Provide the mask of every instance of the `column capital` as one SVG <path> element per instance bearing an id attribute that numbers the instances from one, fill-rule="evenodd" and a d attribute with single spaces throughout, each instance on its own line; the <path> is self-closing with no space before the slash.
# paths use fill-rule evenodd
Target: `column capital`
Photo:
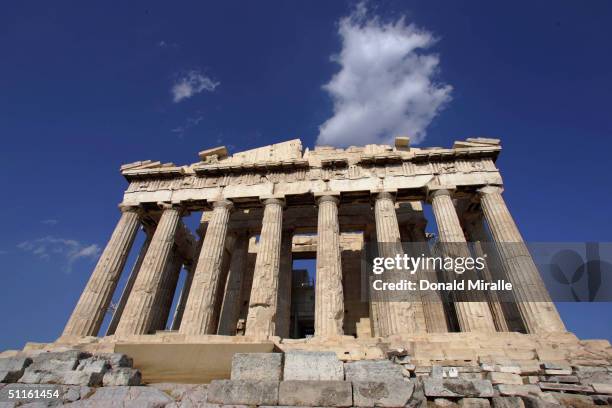
<path id="1" fill-rule="evenodd" d="M 340 200 L 340 193 L 335 191 L 325 191 L 323 192 L 318 192 L 314 193 L 315 201 L 317 205 L 318 205 L 323 202 L 333 202 L 337 205 L 339 204 Z"/>
<path id="2" fill-rule="evenodd" d="M 264 206 L 265 206 L 274 204 L 279 205 L 282 207 L 284 207 L 286 203 L 284 196 L 263 196 L 259 198 Z"/>
<path id="3" fill-rule="evenodd" d="M 213 209 L 218 208 L 225 208 L 231 211 L 234 209 L 234 205 L 232 201 L 227 199 L 220 199 L 218 200 L 212 201 L 212 205 Z"/>
<path id="4" fill-rule="evenodd" d="M 173 202 L 158 202 L 157 205 L 160 209 L 164 210 L 171 209 L 180 210 L 181 214 L 185 211 L 183 206 L 179 203 Z"/>
<path id="5" fill-rule="evenodd" d="M 121 204 L 118 206 L 121 213 L 132 212 L 134 212 L 140 215 L 140 213 L 142 209 L 139 205 L 129 205 L 121 203 Z"/>
<path id="6" fill-rule="evenodd" d="M 376 200 L 387 199 L 392 201 L 395 202 L 397 190 L 372 190 L 371 193 L 374 199 Z"/>
<path id="7" fill-rule="evenodd" d="M 480 196 L 488 194 L 492 194 L 497 193 L 501 194 L 503 191 L 503 187 L 499 185 L 487 185 L 483 187 L 482 187 L 477 190 L 478 195 Z"/>
<path id="8" fill-rule="evenodd" d="M 450 185 L 426 185 L 427 197 L 427 201 L 430 202 L 434 198 L 438 196 L 442 196 L 444 195 L 452 197 L 452 194 L 457 187 Z"/>

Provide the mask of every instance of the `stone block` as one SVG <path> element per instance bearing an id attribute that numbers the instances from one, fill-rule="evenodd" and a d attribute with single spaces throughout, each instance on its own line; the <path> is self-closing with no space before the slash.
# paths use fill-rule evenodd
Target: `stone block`
<path id="1" fill-rule="evenodd" d="M 549 382 L 570 383 L 579 383 L 580 381 L 578 377 L 577 376 L 569 375 L 565 375 L 563 376 L 540 376 L 539 379 L 540 381 Z"/>
<path id="2" fill-rule="evenodd" d="M 27 367 L 32 363 L 32 359 L 27 357 L 11 357 L 0 359 L 0 383 L 12 383 L 17 381 L 23 374 L 26 367 Z"/>
<path id="3" fill-rule="evenodd" d="M 346 381 L 374 381 L 378 382 L 393 381 L 403 381 L 402 367 L 388 360 L 364 360 L 362 361 L 349 362 L 344 364 L 344 369 Z"/>
<path id="4" fill-rule="evenodd" d="M 575 408 L 589 407 L 594 405 L 593 399 L 589 396 L 584 395 L 567 393 L 557 392 L 551 392 L 550 395 L 552 398 L 552 402 L 560 404 L 566 407 L 577 407 Z"/>
<path id="5" fill-rule="evenodd" d="M 458 401 L 458 405 L 463 408 L 490 408 L 490 403 L 488 399 L 482 398 L 463 398 Z"/>
<path id="6" fill-rule="evenodd" d="M 75 350 L 69 350 L 71 351 L 41 353 L 34 357 L 32 362 L 26 370 L 54 372 L 74 370 L 77 367 L 79 360 L 87 358 L 91 356 L 91 354 Z"/>
<path id="7" fill-rule="evenodd" d="M 541 390 L 562 391 L 578 392 L 591 393 L 593 392 L 593 388 L 589 385 L 569 384 L 557 383 L 545 382 L 541 382 L 538 384 Z"/>
<path id="8" fill-rule="evenodd" d="M 523 400 L 519 397 L 493 397 L 491 401 L 493 408 L 525 408 Z"/>
<path id="9" fill-rule="evenodd" d="M 271 381 L 280 381 L 282 372 L 282 353 L 235 353 L 232 359 L 231 380 L 248 380 Z"/>
<path id="10" fill-rule="evenodd" d="M 101 386 L 104 373 L 100 373 L 72 370 L 74 371 L 67 371 L 62 374 L 62 378 L 61 383 L 68 385 L 95 386 Z"/>
<path id="11" fill-rule="evenodd" d="M 96 356 L 107 361 L 111 366 L 112 368 L 125 367 L 129 367 L 129 368 L 133 367 L 133 359 L 122 353 L 99 353 L 101 354 L 96 354 Z"/>
<path id="12" fill-rule="evenodd" d="M 377 382 L 369 381 L 356 381 L 352 383 L 353 399 L 353 405 L 363 407 L 401 407 L 405 406 L 412 395 L 414 390 L 414 382 L 400 380 L 394 381 Z"/>
<path id="13" fill-rule="evenodd" d="M 424 378 L 423 383 L 425 395 L 429 397 L 491 397 L 494 395 L 494 391 L 491 382 L 487 380 L 444 379 Z"/>
<path id="14" fill-rule="evenodd" d="M 518 385 L 510 384 L 500 384 L 496 386 L 496 388 L 502 396 L 522 396 L 520 397 L 529 396 L 536 396 L 541 394 L 541 390 L 537 385 L 529 384 Z"/>
<path id="15" fill-rule="evenodd" d="M 93 395 L 84 400 L 77 401 L 69 406 L 72 407 L 159 407 L 170 407 L 176 401 L 163 392 L 153 387 L 129 386 L 110 386 L 98 388 Z"/>
<path id="16" fill-rule="evenodd" d="M 592 383 L 590 384 L 596 393 L 601 394 L 612 394 L 612 384 L 600 383 Z"/>
<path id="17" fill-rule="evenodd" d="M 563 407 L 559 404 L 557 403 L 552 403 L 543 399 L 533 396 L 525 396 L 527 397 L 523 397 L 523 401 L 526 408 L 559 408 Z"/>
<path id="18" fill-rule="evenodd" d="M 139 370 L 127 367 L 121 367 L 108 370 L 103 376 L 102 382 L 105 387 L 112 386 L 137 386 L 141 384 L 142 377 Z"/>
<path id="19" fill-rule="evenodd" d="M 434 407 L 447 408 L 458 408 L 459 406 L 457 402 L 444 398 L 435 398 L 433 402 Z"/>
<path id="20" fill-rule="evenodd" d="M 311 380 L 334 381 L 340 381 L 344 380 L 344 370 L 343 363 L 339 360 L 334 352 L 317 352 L 291 351 L 284 354 L 285 360 L 283 374 L 283 380 Z"/>
<path id="21" fill-rule="evenodd" d="M 208 387 L 208 402 L 226 405 L 277 405 L 279 402 L 279 383 L 274 381 L 231 380 L 213 380 Z"/>
<path id="22" fill-rule="evenodd" d="M 350 382 L 346 381 L 282 381 L 279 386 L 278 399 L 279 405 L 322 407 L 348 407 L 352 405 L 352 387 Z"/>
<path id="23" fill-rule="evenodd" d="M 29 384 L 62 384 L 64 380 L 64 374 L 69 371 L 56 371 L 58 372 L 40 371 L 32 370 L 28 368 L 24 372 L 23 376 L 19 380 L 20 383 Z"/>
<path id="24" fill-rule="evenodd" d="M 523 377 L 522 377 L 524 385 L 525 384 L 535 384 L 539 383 L 540 379 L 539 376 L 525 376 Z"/>
<path id="25" fill-rule="evenodd" d="M 593 401 L 596 405 L 612 405 L 612 396 L 610 395 L 592 395 L 591 397 Z"/>
<path id="26" fill-rule="evenodd" d="M 519 375 L 511 373 L 503 372 L 488 372 L 487 377 L 491 382 L 491 383 L 495 385 L 500 384 L 516 384 L 518 385 L 523 384 L 523 379 Z"/>

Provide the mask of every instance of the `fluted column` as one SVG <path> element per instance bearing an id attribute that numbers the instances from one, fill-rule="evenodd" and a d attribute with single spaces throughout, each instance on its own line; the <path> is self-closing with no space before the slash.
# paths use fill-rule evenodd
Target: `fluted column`
<path id="1" fill-rule="evenodd" d="M 443 246 L 445 252 L 445 256 L 466 258 L 471 256 L 460 222 L 449 191 L 446 189 L 438 189 L 431 192 L 432 206 L 438 228 L 439 238 L 439 242 L 451 244 Z M 487 331 L 491 332 L 495 331 L 495 327 L 489 307 L 486 302 L 466 301 L 461 301 L 461 297 L 454 302 L 457 317 L 461 331 Z M 448 275 L 454 278 L 455 272 L 451 271 Z"/>
<path id="2" fill-rule="evenodd" d="M 177 248 L 175 246 L 173 253 L 162 278 L 160 289 L 158 291 L 158 295 L 154 301 L 154 307 L 155 311 L 150 331 L 154 332 L 158 330 L 165 330 L 176 289 L 181 269 L 182 269 L 182 258 Z"/>
<path id="3" fill-rule="evenodd" d="M 106 336 L 113 335 L 115 332 L 128 300 L 137 276 L 151 241 L 153 235 L 153 231 L 145 231 L 146 234 L 146 238 L 141 248 L 137 259 L 132 269 L 122 292 L 120 299 L 107 329 Z"/>
<path id="4" fill-rule="evenodd" d="M 423 305 L 423 311 L 427 332 L 437 333 L 448 332 L 448 327 L 443 304 L 439 291 L 425 291 L 421 294 L 421 298 Z M 418 225 L 413 225 L 409 232 L 412 242 L 411 246 L 416 252 L 415 256 L 420 256 L 420 254 L 429 255 L 429 249 L 425 233 L 424 226 Z M 421 269 L 416 272 L 419 279 L 425 279 L 431 282 L 437 282 L 436 270 Z"/>
<path id="5" fill-rule="evenodd" d="M 315 301 L 315 336 L 334 336 L 343 335 L 344 302 L 339 234 L 338 207 L 339 199 L 332 195 L 323 195 L 318 198 L 318 221 L 317 230 L 318 236 L 317 245 L 316 268 Z"/>
<path id="6" fill-rule="evenodd" d="M 137 209 L 133 207 L 121 207 L 122 215 L 95 268 L 72 314 L 63 331 L 63 336 L 96 336 L 104 319 L 106 311 L 109 306 L 138 229 L 139 223 Z"/>
<path id="7" fill-rule="evenodd" d="M 488 254 L 486 254 L 482 244 L 490 241 L 487 233 L 484 227 L 482 216 L 476 216 L 472 219 L 465 222 L 465 229 L 467 237 L 472 244 L 475 257 L 480 257 L 487 260 L 484 268 L 480 271 L 482 278 L 488 282 L 493 282 L 494 280 L 488 264 Z M 487 297 L 490 309 L 497 331 L 504 332 L 509 331 L 507 322 L 503 311 L 503 307 L 496 291 L 487 291 Z"/>
<path id="8" fill-rule="evenodd" d="M 490 230 L 498 248 L 504 270 L 513 287 L 518 303 L 518 308 L 521 314 L 525 326 L 529 333 L 561 332 L 566 330 L 555 306 L 551 299 L 519 231 L 501 195 L 501 187 L 488 186 L 479 190 L 482 208 Z"/>
<path id="9" fill-rule="evenodd" d="M 275 334 L 277 306 L 277 299 L 282 231 L 282 222 L 284 201 L 275 197 L 264 200 L 264 212 L 260 237 L 258 247 L 248 312 L 245 335 L 261 337 L 270 336 Z"/>
<path id="10" fill-rule="evenodd" d="M 194 272 L 193 263 L 189 263 L 185 265 L 185 269 L 186 273 L 185 278 L 177 304 L 172 321 L 171 330 L 175 331 L 179 330 L 182 319 L 187 301 L 193 279 Z"/>
<path id="11" fill-rule="evenodd" d="M 413 333 L 426 331 L 422 305 L 420 298 L 409 301 L 392 301 L 387 292 L 380 292 L 382 298 L 379 307 L 381 327 L 381 335 L 386 336 L 401 333 Z M 377 238 L 379 247 L 379 256 L 393 258 L 397 255 L 403 255 L 400 233 L 395 207 L 394 197 L 391 193 L 383 192 L 377 194 L 375 202 L 375 214 Z M 387 276 L 394 274 L 398 275 L 397 271 L 388 271 Z M 411 279 L 408 275 L 405 279 Z"/>
<path id="12" fill-rule="evenodd" d="M 277 301 L 277 312 L 276 335 L 288 339 L 290 330 L 291 309 L 293 258 L 292 253 L 293 229 L 284 229 L 282 235 L 281 250 L 279 270 L 279 285 Z"/>
<path id="13" fill-rule="evenodd" d="M 217 327 L 217 316 L 215 316 L 215 302 L 219 291 L 222 286 L 221 278 L 223 258 L 229 218 L 234 205 L 226 199 L 213 203 L 213 212 L 205 234 L 203 243 L 200 252 L 179 332 L 183 334 L 195 335 L 200 334 L 215 334 Z"/>
<path id="14" fill-rule="evenodd" d="M 122 335 L 145 334 L 149 332 L 153 320 L 154 306 L 154 300 L 160 287 L 163 274 L 172 253 L 176 233 L 182 213 L 181 208 L 168 204 L 163 204 L 163 211 L 143 262 L 116 331 L 116 335 Z"/>
<path id="15" fill-rule="evenodd" d="M 241 290 L 243 278 L 248 256 L 249 235 L 246 231 L 237 235 L 231 253 L 231 258 L 219 320 L 218 330 L 218 334 L 223 335 L 235 335 L 237 323 L 239 317 L 241 296 Z"/>

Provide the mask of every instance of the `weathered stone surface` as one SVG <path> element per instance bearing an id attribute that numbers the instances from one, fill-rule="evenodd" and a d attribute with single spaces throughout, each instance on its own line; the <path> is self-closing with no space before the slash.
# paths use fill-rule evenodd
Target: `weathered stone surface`
<path id="1" fill-rule="evenodd" d="M 379 382 L 390 381 L 403 381 L 403 376 L 401 366 L 395 364 L 389 360 L 364 360 L 360 361 L 348 362 L 344 364 L 345 377 L 346 381 L 375 381 Z"/>
<path id="2" fill-rule="evenodd" d="M 549 394 L 560 404 L 566 407 L 583 408 L 590 407 L 594 405 L 594 401 L 591 397 L 584 395 L 575 394 L 567 393 L 553 392 Z"/>
<path id="3" fill-rule="evenodd" d="M 414 389 L 414 383 L 402 380 L 397 380 L 393 381 L 370 382 L 354 381 L 352 384 L 353 398 L 353 406 L 370 407 L 374 406 L 383 407 L 403 407 L 412 396 Z"/>
<path id="4" fill-rule="evenodd" d="M 463 398 L 458 401 L 459 406 L 463 408 L 490 408 L 490 403 L 488 399 L 482 398 Z"/>
<path id="5" fill-rule="evenodd" d="M 283 355 L 280 353 L 235 353 L 232 359 L 231 380 L 238 380 L 271 381 L 280 381 L 282 373 L 282 359 Z"/>
<path id="6" fill-rule="evenodd" d="M 300 406 L 339 407 L 348 407 L 352 405 L 352 387 L 350 382 L 344 381 L 282 381 L 279 388 L 278 401 L 280 405 Z"/>
<path id="7" fill-rule="evenodd" d="M 343 363 L 339 360 L 334 352 L 315 352 L 292 351 L 285 353 L 285 359 L 283 375 L 283 380 L 315 380 L 338 381 L 344 380 L 344 370 Z"/>
<path id="8" fill-rule="evenodd" d="M 423 381 L 425 395 L 429 397 L 491 397 L 494 395 L 494 391 L 491 382 L 487 380 L 446 379 L 424 378 Z"/>
<path id="9" fill-rule="evenodd" d="M 540 381 L 549 382 L 572 383 L 579 383 L 580 381 L 578 377 L 573 375 L 566 375 L 562 376 L 540 376 L 539 379 Z"/>
<path id="10" fill-rule="evenodd" d="M 0 359 L 0 383 L 10 383 L 15 382 L 23 375 L 25 368 L 29 366 L 32 362 L 32 359 L 27 357 L 11 357 Z"/>
<path id="11" fill-rule="evenodd" d="M 549 402 L 537 397 L 531 396 L 527 396 L 522 398 L 526 408 L 560 408 L 561 406 L 560 404 L 556 403 Z"/>
<path id="12" fill-rule="evenodd" d="M 276 405 L 279 401 L 279 383 L 271 381 L 228 380 L 213 380 L 208 387 L 208 402 L 227 405 Z"/>
<path id="13" fill-rule="evenodd" d="M 106 360 L 110 364 L 112 368 L 125 367 L 133 367 L 133 359 L 126 355 L 121 353 L 101 353 L 94 356 Z"/>
<path id="14" fill-rule="evenodd" d="M 433 401 L 433 405 L 437 407 L 444 408 L 458 408 L 459 406 L 460 405 L 456 402 L 445 398 L 435 398 Z"/>
<path id="15" fill-rule="evenodd" d="M 68 350 L 70 351 L 58 352 L 51 352 L 39 354 L 33 358 L 33 362 L 28 367 L 26 371 L 30 370 L 35 371 L 46 371 L 50 372 L 55 371 L 66 371 L 75 369 L 77 367 L 79 360 L 87 358 L 91 356 L 91 354 L 76 350 Z"/>
<path id="16" fill-rule="evenodd" d="M 103 373 L 99 373 L 82 371 L 75 371 L 67 371 L 62 374 L 61 379 L 61 384 L 73 385 L 94 386 L 98 386 L 102 385 L 102 379 L 104 375 Z"/>
<path id="17" fill-rule="evenodd" d="M 589 392 L 593 392 L 593 388 L 588 385 L 570 384 L 556 383 L 544 382 L 540 382 L 539 387 L 543 390 L 564 391 L 579 392 L 583 392 L 587 393 Z"/>
<path id="18" fill-rule="evenodd" d="M 500 384 L 496 386 L 496 388 L 502 396 L 522 396 L 520 397 L 529 396 L 536 396 L 541 394 L 541 390 L 537 385 L 531 384 L 515 385 L 511 384 Z"/>
<path id="19" fill-rule="evenodd" d="M 519 397 L 493 397 L 491 401 L 493 408 L 524 408 L 524 404 L 523 400 Z"/>
<path id="20" fill-rule="evenodd" d="M 156 408 L 160 408 L 172 405 L 175 401 L 163 392 L 152 387 L 138 387 L 116 386 L 105 387 L 98 388 L 92 396 L 84 400 L 77 401 L 66 406 L 74 408 L 95 408 L 118 407 L 126 407 L 135 408 L 139 407 Z"/>
<path id="21" fill-rule="evenodd" d="M 596 393 L 601 394 L 612 394 L 612 384 L 600 383 L 592 383 L 590 384 Z"/>
<path id="22" fill-rule="evenodd" d="M 612 396 L 610 395 L 592 395 L 591 397 L 593 401 L 596 405 L 612 405 Z"/>
<path id="23" fill-rule="evenodd" d="M 500 384 L 517 384 L 519 385 L 524 383 L 520 375 L 510 373 L 498 372 L 489 372 L 487 377 L 493 385 Z"/>
<path id="24" fill-rule="evenodd" d="M 140 385 L 142 378 L 141 374 L 139 370 L 127 367 L 119 367 L 106 372 L 103 377 L 102 382 L 105 387 L 112 386 L 135 386 Z"/>

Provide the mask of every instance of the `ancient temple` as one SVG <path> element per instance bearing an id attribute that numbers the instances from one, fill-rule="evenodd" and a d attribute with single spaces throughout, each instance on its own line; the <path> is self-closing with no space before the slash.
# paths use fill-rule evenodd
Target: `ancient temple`
<path id="1" fill-rule="evenodd" d="M 123 165 L 120 171 L 129 183 L 120 206 L 120 219 L 64 330 L 62 337 L 109 336 L 120 337 L 170 332 L 185 336 L 218 335 L 257 338 L 288 338 L 350 336 L 357 337 L 386 337 L 401 334 L 460 332 L 521 332 L 534 334 L 566 331 L 505 203 L 501 176 L 495 162 L 502 148 L 498 139 L 474 138 L 455 142 L 452 148 L 411 148 L 408 138 L 397 137 L 394 145 L 369 145 L 344 149 L 323 146 L 305 150 L 298 139 L 232 154 L 223 146 L 201 151 L 198 162 L 184 166 L 147 160 Z M 432 205 L 439 242 L 459 243 L 485 241 L 515 244 L 512 251 L 500 252 L 504 273 L 524 299 L 538 299 L 506 306 L 492 299 L 483 302 L 457 301 L 450 312 L 442 303 L 421 298 L 414 302 L 379 302 L 365 294 L 361 279 L 361 253 L 365 242 L 426 242 L 424 206 Z M 125 265 L 139 227 L 147 234 L 105 334 L 99 332 Z M 294 259 L 316 259 L 315 277 L 292 270 Z M 194 236 L 184 224 L 181 217 L 196 212 L 201 213 L 201 223 Z M 181 271 L 186 274 L 175 310 L 171 310 Z"/>

